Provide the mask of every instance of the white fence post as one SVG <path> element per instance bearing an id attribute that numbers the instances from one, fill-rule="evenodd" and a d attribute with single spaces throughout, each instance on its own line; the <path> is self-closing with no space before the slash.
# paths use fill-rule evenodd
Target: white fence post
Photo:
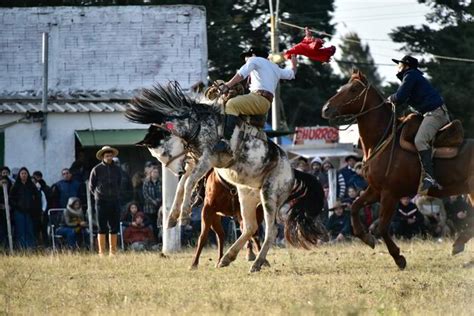
<path id="1" fill-rule="evenodd" d="M 162 166 L 162 205 L 163 219 L 162 228 L 163 226 L 162 235 L 163 244 L 162 253 L 170 253 L 179 251 L 181 247 L 181 230 L 178 222 L 176 227 L 170 229 L 166 229 L 167 225 L 168 219 L 173 202 L 178 182 L 178 178 L 170 171 L 164 166 Z"/>
<path id="2" fill-rule="evenodd" d="M 12 232 L 11 225 L 10 210 L 8 192 L 7 182 L 4 180 L 2 180 L 3 192 L 4 196 L 5 210 L 7 229 L 8 238 L 10 254 L 13 254 L 13 247 Z"/>
<path id="3" fill-rule="evenodd" d="M 89 182 L 87 179 L 85 183 L 86 187 L 86 191 L 87 207 L 88 225 L 89 231 L 89 235 L 90 251 L 94 253 L 93 240 L 93 225 L 92 206 L 91 197 L 90 195 L 91 193 L 89 189 Z"/>
<path id="4" fill-rule="evenodd" d="M 328 170 L 328 184 L 329 188 L 328 201 L 328 208 L 331 209 L 333 208 L 336 202 L 337 196 L 337 186 L 336 169 L 332 168 Z"/>

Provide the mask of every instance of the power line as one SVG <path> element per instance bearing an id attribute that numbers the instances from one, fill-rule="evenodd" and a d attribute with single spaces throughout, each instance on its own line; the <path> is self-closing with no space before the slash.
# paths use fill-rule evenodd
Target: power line
<path id="1" fill-rule="evenodd" d="M 358 40 L 354 40 L 346 38 L 336 37 L 334 35 L 321 31 L 315 29 L 309 28 L 310 31 L 314 33 L 332 38 L 337 38 L 344 41 L 362 44 L 362 42 Z M 428 53 L 427 53 L 438 59 L 444 59 L 448 60 L 466 62 L 470 62 L 474 63 L 474 59 L 462 58 L 459 57 L 445 56 Z M 279 22 L 279 23 L 295 28 L 303 30 L 306 28 L 291 23 L 280 21 Z"/>

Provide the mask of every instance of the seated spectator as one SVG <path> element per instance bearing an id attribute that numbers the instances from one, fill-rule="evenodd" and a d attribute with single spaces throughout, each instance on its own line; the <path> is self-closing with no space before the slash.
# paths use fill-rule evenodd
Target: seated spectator
<path id="1" fill-rule="evenodd" d="M 139 211 L 139 206 L 137 202 L 131 202 L 127 204 L 125 212 L 122 214 L 121 219 L 122 225 L 126 227 L 132 226 L 136 226 L 137 224 L 133 221 L 134 217 L 140 210 Z M 146 215 L 142 223 L 146 226 L 151 226 L 152 224 L 147 216 Z"/>
<path id="2" fill-rule="evenodd" d="M 449 236 L 449 228 L 446 223 L 447 217 L 443 201 L 438 198 L 427 196 L 420 196 L 416 201 L 416 205 L 425 218 L 424 225 L 432 236 L 437 238 Z"/>
<path id="3" fill-rule="evenodd" d="M 467 229 L 472 229 L 472 220 L 474 213 L 472 208 L 462 196 L 453 195 L 448 198 L 445 202 L 445 208 L 447 215 L 447 223 L 451 230 L 452 235 L 453 234 L 461 232 Z"/>
<path id="4" fill-rule="evenodd" d="M 340 242 L 344 241 L 349 237 L 351 233 L 351 229 L 350 216 L 344 209 L 344 205 L 338 200 L 331 210 L 335 212 L 329 217 L 326 227 L 329 232 L 329 237 L 330 241 L 336 242 Z"/>
<path id="5" fill-rule="evenodd" d="M 357 191 L 364 190 L 368 187 L 368 184 L 363 175 L 363 163 L 361 162 L 357 162 L 354 167 L 355 173 L 349 179 L 347 185 L 355 187 Z"/>
<path id="6" fill-rule="evenodd" d="M 347 191 L 347 195 L 348 195 L 346 198 L 342 199 L 342 203 L 347 204 L 348 207 L 351 207 L 352 204 L 359 195 L 359 192 L 355 189 L 357 188 L 350 186 L 352 187 L 348 187 Z"/>
<path id="7" fill-rule="evenodd" d="M 137 212 L 133 219 L 133 224 L 126 228 L 124 234 L 124 240 L 125 244 L 129 246 L 129 248 L 135 251 L 143 251 L 149 249 L 152 244 L 155 240 L 152 229 L 144 224 L 145 214 L 142 212 Z"/>
<path id="8" fill-rule="evenodd" d="M 423 228 L 423 223 L 424 219 L 423 216 L 415 204 L 410 201 L 410 196 L 401 198 L 398 206 L 393 218 L 391 225 L 391 230 L 394 235 L 398 237 L 402 237 L 410 240 L 413 236 L 421 233 Z"/>
<path id="9" fill-rule="evenodd" d="M 87 222 L 85 221 L 81 203 L 79 198 L 75 197 L 72 197 L 68 199 L 67 207 L 64 211 L 64 224 L 55 232 L 62 236 L 66 239 L 68 247 L 71 249 L 74 249 L 78 247 L 78 241 L 82 242 L 82 241 L 86 240 L 87 230 Z"/>
<path id="10" fill-rule="evenodd" d="M 355 175 L 356 175 L 355 168 L 355 164 L 357 163 L 357 159 L 354 155 L 350 155 L 345 158 L 346 166 L 345 166 L 339 170 L 339 173 L 343 176 L 346 183 L 347 185 L 351 177 Z"/>

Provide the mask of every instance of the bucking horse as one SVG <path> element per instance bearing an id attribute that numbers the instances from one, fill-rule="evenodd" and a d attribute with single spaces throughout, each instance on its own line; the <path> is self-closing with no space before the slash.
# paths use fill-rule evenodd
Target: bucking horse
<path id="1" fill-rule="evenodd" d="M 324 202 L 324 194 L 320 183 L 311 175 L 293 170 L 286 154 L 281 148 L 266 138 L 259 130 L 243 121 L 236 125 L 230 141 L 232 155 L 221 153 L 217 154 L 212 151 L 212 147 L 219 141 L 224 118 L 221 107 L 198 102 L 185 94 L 176 82 L 171 82 L 165 86 L 157 84 L 151 88 L 142 90 L 129 104 L 125 115 L 131 121 L 144 124 L 151 124 L 168 135 L 162 142 L 148 134 L 143 142 L 155 157 L 175 174 L 182 175 L 169 217 L 168 228 L 177 224 L 178 217 L 187 218 L 191 211 L 191 193 L 197 182 L 213 168 L 220 177 L 237 188 L 242 215 L 243 225 L 242 234 L 227 251 L 218 263 L 218 267 L 225 267 L 235 260 L 242 247 L 254 234 L 257 229 L 256 209 L 259 202 L 263 206 L 265 226 L 265 238 L 261 249 L 249 272 L 257 272 L 266 263 L 266 256 L 277 234 L 276 220 L 283 220 L 285 224 L 285 237 L 290 245 L 307 248 L 327 238 L 326 231 L 317 218 L 322 210 Z"/>

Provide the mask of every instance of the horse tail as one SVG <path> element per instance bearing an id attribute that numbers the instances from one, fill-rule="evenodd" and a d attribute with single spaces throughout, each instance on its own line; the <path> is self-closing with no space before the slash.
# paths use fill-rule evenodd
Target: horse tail
<path id="1" fill-rule="evenodd" d="M 312 175 L 294 169 L 295 179 L 292 192 L 286 202 L 289 204 L 289 208 L 285 225 L 285 238 L 293 247 L 301 247 L 308 249 L 310 245 L 317 245 L 319 240 L 327 240 L 328 237 L 327 232 L 319 217 L 322 212 L 324 205 L 324 193 L 321 183 Z"/>

